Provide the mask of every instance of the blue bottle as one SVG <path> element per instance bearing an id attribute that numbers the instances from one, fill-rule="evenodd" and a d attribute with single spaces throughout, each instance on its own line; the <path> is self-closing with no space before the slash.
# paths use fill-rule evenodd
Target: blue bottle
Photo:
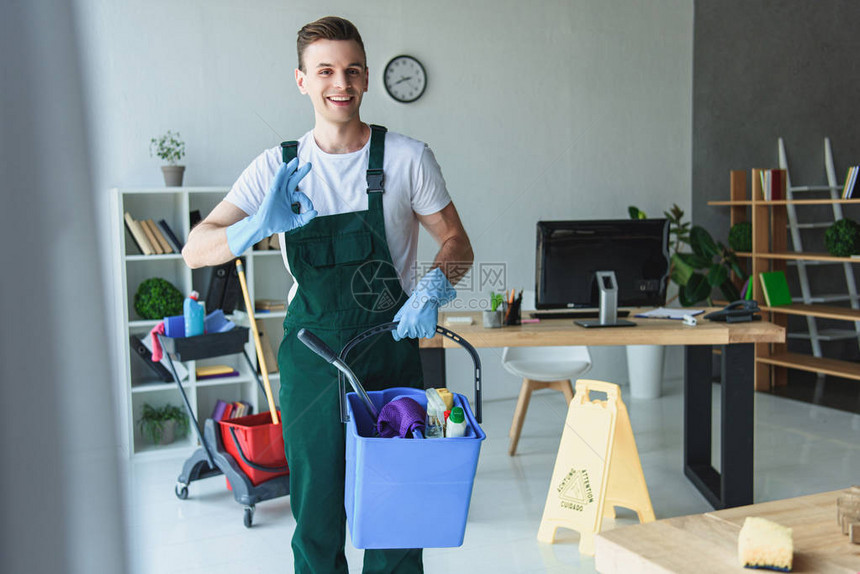
<path id="1" fill-rule="evenodd" d="M 188 337 L 200 335 L 204 334 L 204 319 L 205 311 L 203 307 L 198 301 L 199 294 L 193 290 L 184 301 L 183 310 L 185 329 L 185 336 Z"/>

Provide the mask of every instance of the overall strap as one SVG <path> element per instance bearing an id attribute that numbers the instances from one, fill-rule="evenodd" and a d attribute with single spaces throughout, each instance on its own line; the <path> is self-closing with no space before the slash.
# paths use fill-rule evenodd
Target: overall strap
<path id="1" fill-rule="evenodd" d="M 282 158 L 284 164 L 288 163 L 297 156 L 297 150 L 298 142 L 294 140 L 290 141 L 285 141 L 280 144 L 282 149 Z"/>
<path id="2" fill-rule="evenodd" d="M 371 137 L 368 167 L 366 176 L 367 182 L 367 193 L 370 194 L 384 192 L 384 178 L 383 165 L 385 142 L 385 134 L 387 130 L 385 127 L 371 124 Z"/>

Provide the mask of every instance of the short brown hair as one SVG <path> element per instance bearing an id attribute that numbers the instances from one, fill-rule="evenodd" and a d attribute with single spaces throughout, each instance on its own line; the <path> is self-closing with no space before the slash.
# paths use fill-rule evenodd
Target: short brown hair
<path id="1" fill-rule="evenodd" d="M 303 26 L 298 33 L 297 43 L 298 67 L 304 72 L 303 52 L 309 45 L 318 40 L 324 39 L 329 40 L 353 40 L 357 42 L 364 54 L 364 45 L 357 28 L 349 21 L 343 18 L 332 16 L 328 16 Z"/>

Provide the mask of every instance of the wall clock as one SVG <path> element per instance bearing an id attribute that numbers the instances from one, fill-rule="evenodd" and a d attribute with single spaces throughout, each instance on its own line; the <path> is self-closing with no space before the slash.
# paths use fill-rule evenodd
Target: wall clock
<path id="1" fill-rule="evenodd" d="M 414 57 L 405 55 L 400 55 L 389 61 L 384 70 L 384 84 L 387 92 L 394 99 L 403 103 L 409 103 L 418 100 L 423 94 L 426 88 L 427 78 L 423 65 Z"/>

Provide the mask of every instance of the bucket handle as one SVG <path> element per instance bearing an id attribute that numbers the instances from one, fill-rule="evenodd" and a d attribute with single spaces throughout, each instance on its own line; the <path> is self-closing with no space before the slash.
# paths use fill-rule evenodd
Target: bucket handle
<path id="1" fill-rule="evenodd" d="M 266 467 L 253 462 L 245 455 L 237 438 L 235 430 L 233 427 L 229 427 L 229 431 L 239 455 L 243 462 L 252 468 L 260 471 L 271 472 L 283 472 L 289 470 L 287 465 L 275 467 Z"/>
<path id="2" fill-rule="evenodd" d="M 456 342 L 468 352 L 474 362 L 475 390 L 475 418 L 478 423 L 482 423 L 481 360 L 474 347 L 460 335 L 437 324 L 435 329 L 437 333 Z M 373 336 L 395 330 L 399 322 L 387 322 L 371 328 L 357 335 L 345 344 L 337 357 L 346 364 L 346 357 L 350 350 L 359 343 Z M 341 412 L 341 420 L 345 423 L 350 421 L 346 406 L 346 386 L 345 375 L 339 371 L 338 375 Z"/>

